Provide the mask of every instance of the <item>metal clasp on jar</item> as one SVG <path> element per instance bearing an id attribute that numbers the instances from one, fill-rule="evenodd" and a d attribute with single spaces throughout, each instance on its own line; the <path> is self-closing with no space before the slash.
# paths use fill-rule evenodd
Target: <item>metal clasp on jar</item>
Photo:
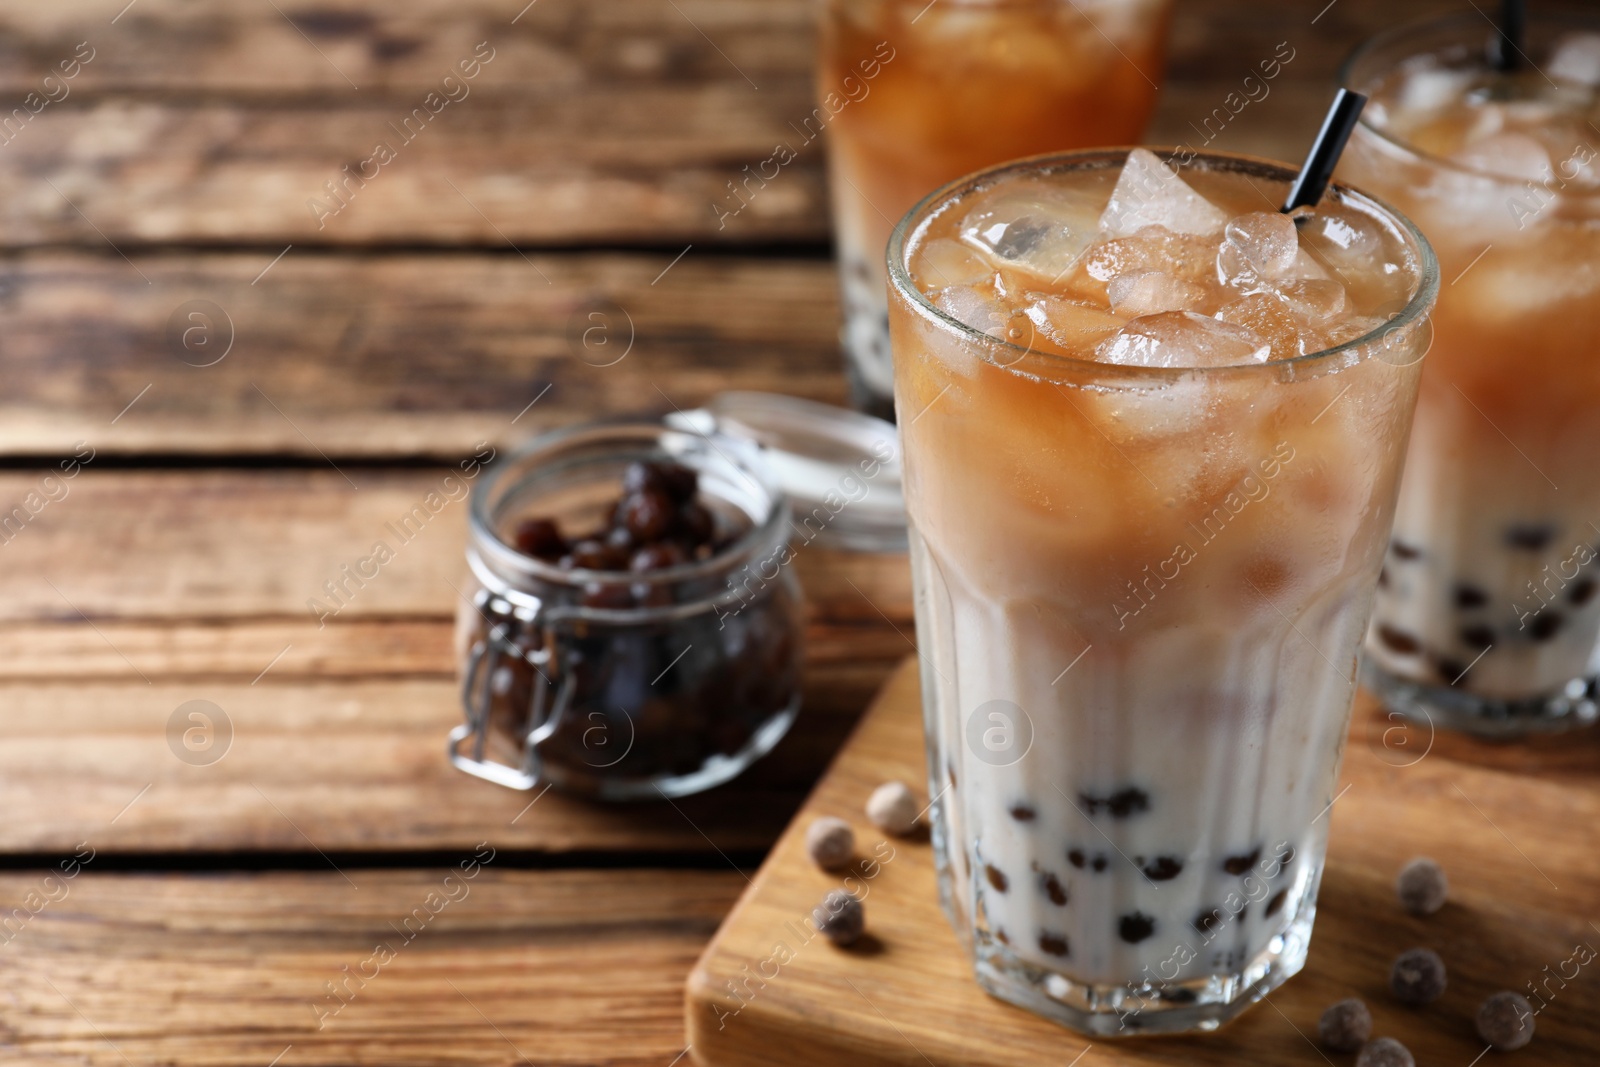
<path id="1" fill-rule="evenodd" d="M 485 588 L 476 593 L 473 604 L 488 626 L 484 637 L 473 643 L 465 665 L 462 694 L 466 722 L 451 729 L 447 749 L 451 763 L 465 772 L 504 786 L 525 791 L 539 783 L 537 746 L 558 729 L 571 704 L 576 679 L 556 670 L 553 635 L 546 631 L 543 606 L 538 597 L 510 590 L 496 591 Z M 535 676 L 527 718 L 518 725 L 523 756 L 520 767 L 501 762 L 487 755 L 491 711 L 498 679 L 508 678 L 512 660 L 531 665 Z M 462 751 L 470 740 L 470 756 Z"/>

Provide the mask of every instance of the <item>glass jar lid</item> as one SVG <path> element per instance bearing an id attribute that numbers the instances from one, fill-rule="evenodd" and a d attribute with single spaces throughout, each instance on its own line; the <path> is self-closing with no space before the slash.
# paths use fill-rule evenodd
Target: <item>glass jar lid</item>
<path id="1" fill-rule="evenodd" d="M 906 551 L 907 539 L 898 433 L 895 425 L 872 416 L 800 398 L 764 392 L 734 391 L 716 395 L 704 408 L 667 415 L 666 424 L 701 434 L 719 433 L 752 443 L 758 450 L 771 475 L 790 500 L 795 527 L 808 542 L 848 551 L 894 553 Z"/>

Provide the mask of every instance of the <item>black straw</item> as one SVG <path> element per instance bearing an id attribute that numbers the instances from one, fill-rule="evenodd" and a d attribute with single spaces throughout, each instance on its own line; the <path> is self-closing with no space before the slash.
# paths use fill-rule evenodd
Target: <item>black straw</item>
<path id="1" fill-rule="evenodd" d="M 1508 72 L 1520 67 L 1526 32 L 1526 0 L 1503 0 L 1496 34 L 1491 40 L 1489 48 L 1489 60 L 1495 69 L 1502 72 Z"/>
<path id="2" fill-rule="evenodd" d="M 1322 197 L 1331 179 L 1334 170 L 1367 100 L 1363 94 L 1340 88 L 1281 211 L 1286 214 L 1300 207 L 1315 205 Z"/>

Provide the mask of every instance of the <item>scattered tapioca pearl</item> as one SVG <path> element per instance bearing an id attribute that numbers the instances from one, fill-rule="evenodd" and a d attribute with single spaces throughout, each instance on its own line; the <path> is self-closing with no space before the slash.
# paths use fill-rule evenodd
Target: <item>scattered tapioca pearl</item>
<path id="1" fill-rule="evenodd" d="M 1262 850 L 1260 846 L 1256 846 L 1250 852 L 1227 857 L 1222 866 L 1224 871 L 1231 875 L 1241 875 L 1246 873 L 1254 867 L 1260 858 Z"/>
<path id="2" fill-rule="evenodd" d="M 859 939 L 864 929 L 864 907 L 861 900 L 848 892 L 838 889 L 829 891 L 813 912 L 813 920 L 818 931 L 836 945 L 843 947 L 852 944 Z"/>
<path id="3" fill-rule="evenodd" d="M 1136 911 L 1120 917 L 1119 926 L 1119 936 L 1126 942 L 1136 944 L 1150 937 L 1155 931 L 1155 919 L 1141 912 Z"/>
<path id="4" fill-rule="evenodd" d="M 1423 553 L 1421 548 L 1409 544 L 1398 539 L 1393 539 L 1391 543 L 1391 550 L 1397 559 L 1410 561 L 1420 558 Z"/>
<path id="5" fill-rule="evenodd" d="M 1011 816 L 1016 820 L 1020 822 L 1031 822 L 1036 818 L 1037 814 L 1035 809 L 1025 804 L 1015 804 L 1009 810 Z"/>
<path id="6" fill-rule="evenodd" d="M 1275 893 L 1268 901 L 1265 907 L 1265 916 L 1270 918 L 1278 913 L 1281 909 L 1286 901 L 1288 890 L 1284 888 Z"/>
<path id="7" fill-rule="evenodd" d="M 1584 578 L 1573 584 L 1568 593 L 1569 602 L 1575 606 L 1581 607 L 1589 602 L 1600 589 L 1600 584 L 1590 578 Z"/>
<path id="8" fill-rule="evenodd" d="M 1052 872 L 1042 872 L 1040 880 L 1041 887 L 1050 901 L 1057 906 L 1065 906 L 1068 902 L 1068 893 L 1056 875 Z"/>
<path id="9" fill-rule="evenodd" d="M 1392 964 L 1389 982 L 1391 991 L 1403 1003 L 1416 1006 L 1430 1004 L 1444 993 L 1447 983 L 1445 965 L 1437 953 L 1427 948 L 1414 948 L 1402 953 Z"/>
<path id="10" fill-rule="evenodd" d="M 1108 857 L 1103 854 L 1098 854 L 1091 860 L 1091 869 L 1095 872 L 1103 872 L 1108 868 L 1109 862 Z"/>
<path id="11" fill-rule="evenodd" d="M 1357 998 L 1351 998 L 1335 1003 L 1325 1010 L 1319 1020 L 1318 1033 L 1322 1044 L 1332 1052 L 1354 1052 L 1361 1048 L 1370 1037 L 1372 1028 L 1371 1014 L 1364 1002 Z"/>
<path id="12" fill-rule="evenodd" d="M 1527 630 L 1530 638 L 1537 642 L 1547 641 L 1556 635 L 1562 628 L 1565 622 L 1565 618 L 1557 612 L 1547 610 L 1542 612 L 1528 625 Z"/>
<path id="13" fill-rule="evenodd" d="M 1527 998 L 1513 991 L 1502 991 L 1487 998 L 1477 1010 L 1475 1021 L 1478 1035 L 1497 1050 L 1508 1051 L 1519 1049 L 1527 1045 L 1533 1038 L 1535 1026 L 1534 1012 Z"/>
<path id="14" fill-rule="evenodd" d="M 985 876 L 992 887 L 997 891 L 1003 893 L 1008 892 L 1009 880 L 1005 873 L 991 864 L 985 864 Z"/>
<path id="15" fill-rule="evenodd" d="M 997 927 L 994 931 L 994 938 L 1001 943 L 1009 946 L 1011 942 L 1009 937 L 1004 929 Z"/>
<path id="16" fill-rule="evenodd" d="M 1356 1059 L 1356 1067 L 1415 1067 L 1414 1057 L 1404 1045 L 1395 1039 L 1386 1036 L 1369 1041 L 1363 1045 Z"/>
<path id="17" fill-rule="evenodd" d="M 1226 920 L 1225 913 L 1219 908 L 1214 908 L 1207 911 L 1202 912 L 1192 920 L 1192 924 L 1196 931 L 1202 934 L 1208 934 L 1221 929 Z"/>
<path id="18" fill-rule="evenodd" d="M 1428 857 L 1417 857 L 1408 862 L 1399 872 L 1396 882 L 1396 891 L 1403 908 L 1411 914 L 1419 916 L 1431 915 L 1442 908 L 1448 896 L 1448 882 L 1444 873 L 1437 863 Z"/>
<path id="19" fill-rule="evenodd" d="M 865 809 L 866 815 L 871 823 L 889 834 L 902 835 L 909 834 L 916 828 L 920 812 L 920 806 L 914 794 L 903 782 L 891 781 L 878 786 L 868 799 Z"/>
<path id="20" fill-rule="evenodd" d="M 1460 641 L 1468 647 L 1479 650 L 1489 648 L 1495 643 L 1496 635 L 1492 627 L 1480 624 L 1463 627 L 1459 632 Z"/>
<path id="21" fill-rule="evenodd" d="M 1489 600 L 1488 594 L 1478 587 L 1465 583 L 1458 583 L 1453 590 L 1454 605 L 1459 609 L 1468 610 L 1482 607 L 1488 604 Z"/>
<path id="22" fill-rule="evenodd" d="M 1399 655 L 1411 655 L 1421 651 L 1423 646 L 1420 640 L 1413 635 L 1388 624 L 1379 624 L 1376 630 L 1377 637 L 1386 648 Z"/>
<path id="23" fill-rule="evenodd" d="M 1048 932 L 1041 932 L 1038 941 L 1040 949 L 1049 954 L 1061 957 L 1069 956 L 1069 944 L 1065 935 Z"/>
<path id="24" fill-rule="evenodd" d="M 819 868 L 830 871 L 839 870 L 849 865 L 854 851 L 854 837 L 852 828 L 844 820 L 830 816 L 822 816 L 813 820 L 808 828 L 806 836 L 807 850 L 812 860 Z"/>
<path id="25" fill-rule="evenodd" d="M 1177 877 L 1183 871 L 1183 862 L 1176 857 L 1162 856 L 1142 865 L 1142 870 L 1146 877 L 1154 881 L 1166 881 Z"/>
<path id="26" fill-rule="evenodd" d="M 1089 814 L 1094 815 L 1103 811 L 1115 818 L 1125 818 L 1137 813 L 1141 813 L 1149 810 L 1149 798 L 1147 793 L 1136 787 L 1127 787 L 1105 797 L 1097 797 L 1091 794 L 1079 792 L 1079 801 Z"/>
<path id="27" fill-rule="evenodd" d="M 1556 531 L 1553 525 L 1546 523 L 1520 523 L 1509 526 L 1505 533 L 1505 541 L 1511 547 L 1531 551 L 1538 551 L 1548 546 L 1554 538 Z"/>

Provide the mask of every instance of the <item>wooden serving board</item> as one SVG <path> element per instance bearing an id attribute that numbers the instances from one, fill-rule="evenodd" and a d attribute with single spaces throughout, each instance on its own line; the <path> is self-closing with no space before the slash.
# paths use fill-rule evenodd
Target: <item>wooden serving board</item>
<path id="1" fill-rule="evenodd" d="M 797 1067 L 899 1064 L 933 1067 L 1071 1064 L 1086 1053 L 1088 1065 L 1295 1065 L 1352 1063 L 1354 1056 L 1326 1053 L 1313 1043 L 1319 1013 L 1335 1000 L 1359 995 L 1373 1011 L 1376 1033 L 1405 1041 L 1422 1066 L 1468 1067 L 1485 1049 L 1471 1022 L 1479 1001 L 1499 989 L 1549 989 L 1524 1061 L 1544 1065 L 1593 1064 L 1600 1049 L 1600 958 L 1581 964 L 1600 949 L 1600 773 L 1600 736 L 1596 732 L 1498 747 L 1389 721 L 1365 693 L 1358 703 L 1332 826 L 1330 854 L 1309 962 L 1303 972 L 1219 1033 L 1189 1038 L 1091 1039 L 992 998 L 979 989 L 938 904 L 928 836 L 887 840 L 864 819 L 861 806 L 875 785 L 897 777 L 922 792 L 925 784 L 918 682 L 913 659 L 892 678 L 703 954 L 688 982 L 687 1023 L 692 1057 L 703 1067 Z M 804 830 L 822 813 L 846 818 L 857 830 L 855 881 L 866 887 L 867 939 L 848 951 L 805 937 L 804 919 L 826 891 L 844 882 L 813 867 L 804 850 Z M 1427 1008 L 1405 1008 L 1386 992 L 1392 957 L 1414 945 L 1434 947 L 1446 961 L 1450 983 L 1443 998 Z M 1451 877 L 1451 901 L 1435 916 L 1414 919 L 1399 909 L 1391 885 L 1398 866 L 1417 853 L 1434 856 Z M 871 878 L 861 860 L 887 856 Z"/>

